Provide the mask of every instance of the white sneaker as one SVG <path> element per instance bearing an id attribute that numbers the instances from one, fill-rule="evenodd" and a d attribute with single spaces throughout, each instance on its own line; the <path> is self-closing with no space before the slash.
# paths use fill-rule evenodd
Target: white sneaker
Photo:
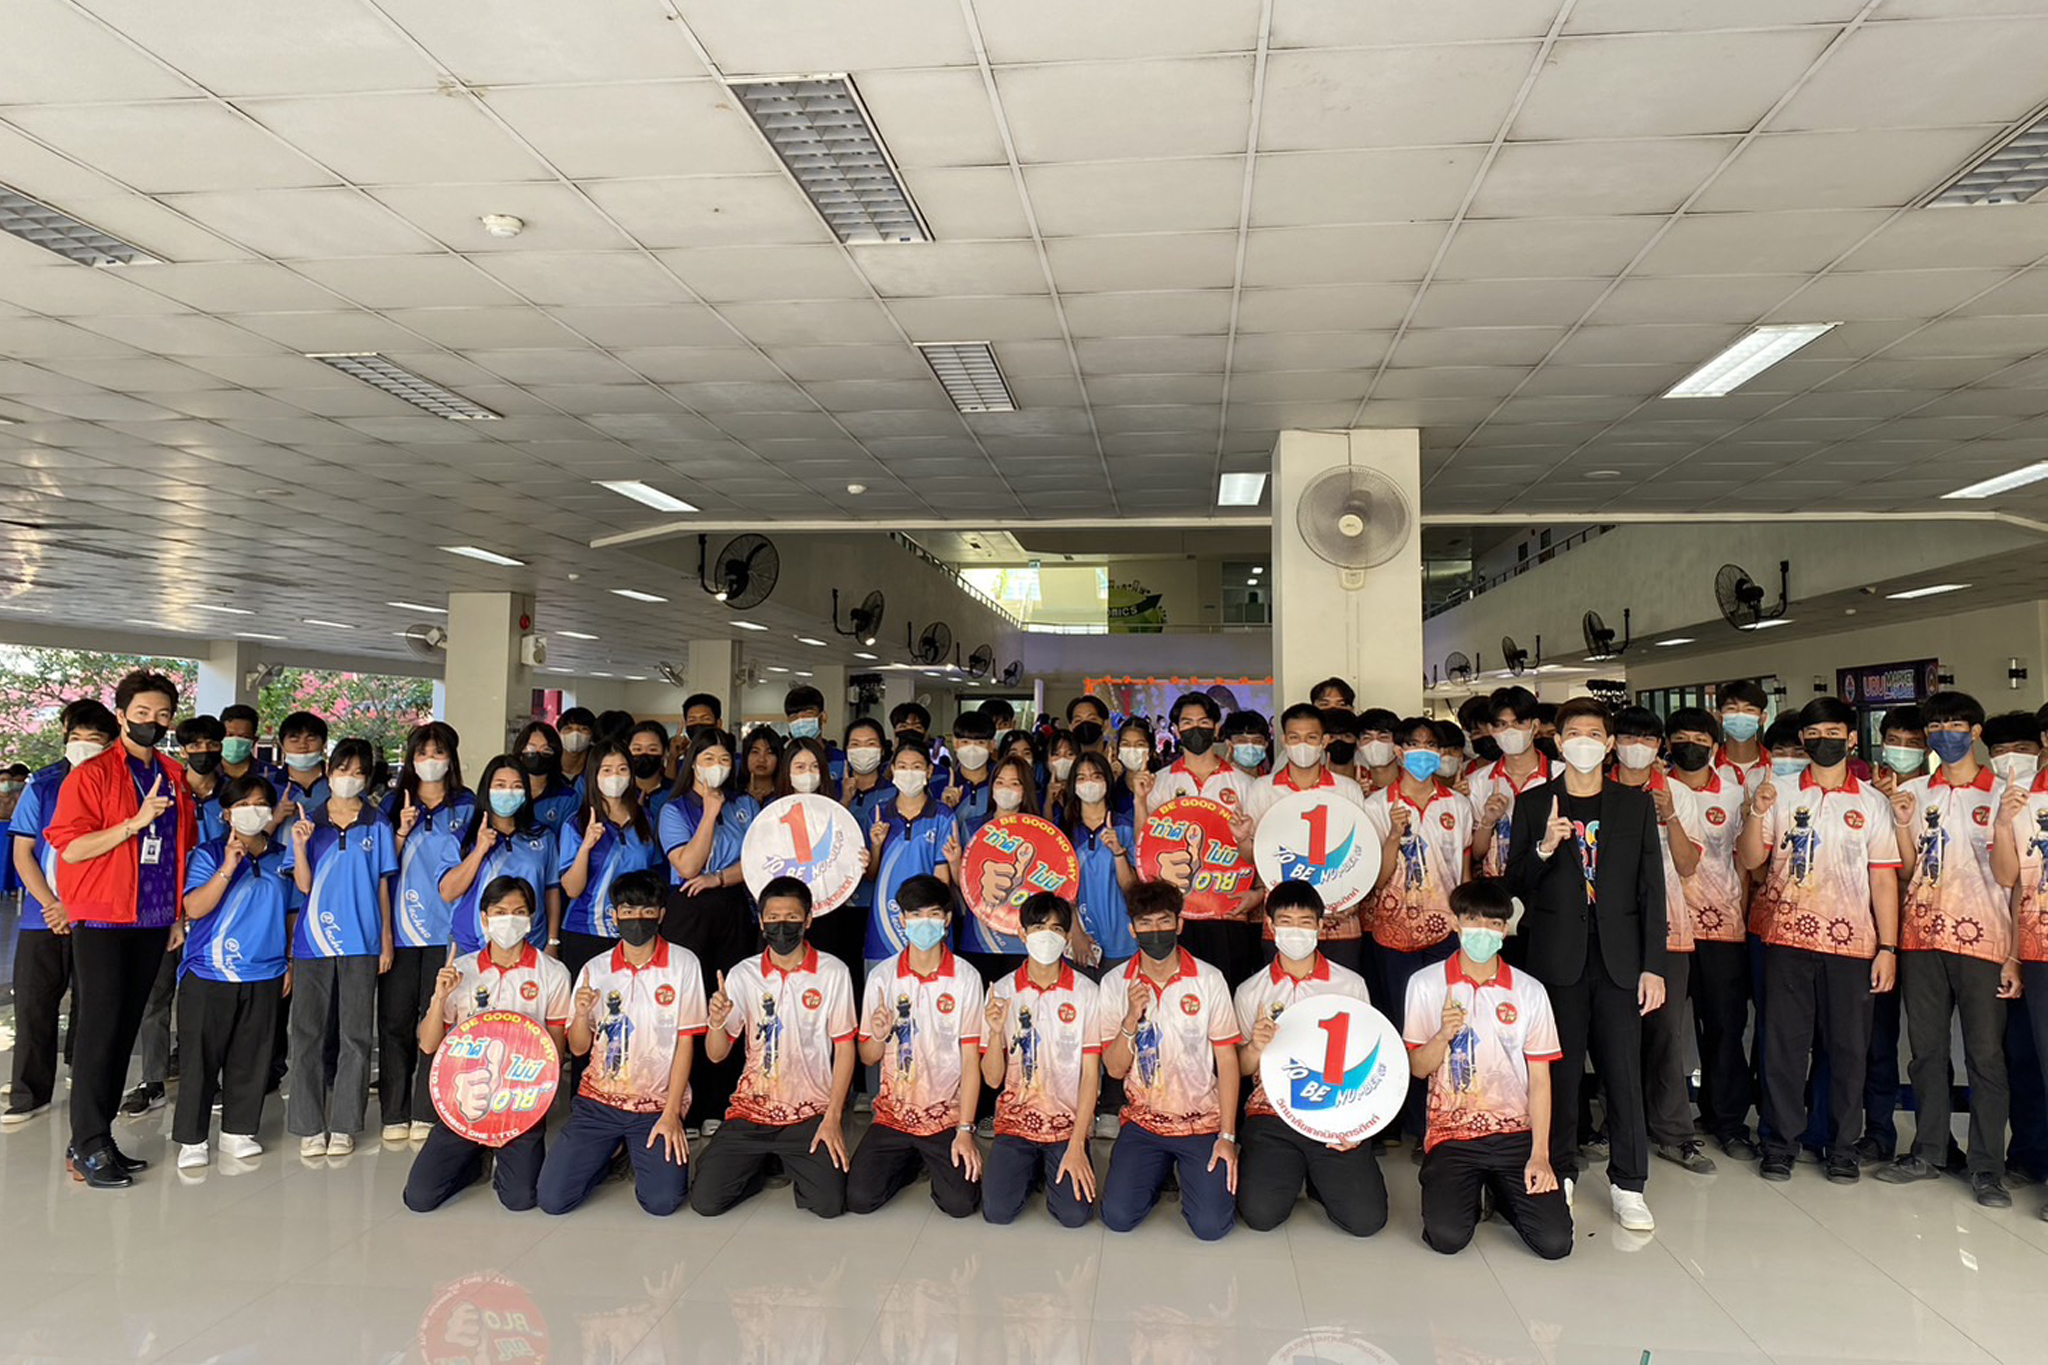
<path id="1" fill-rule="evenodd" d="M 1571 1177 L 1567 1177 L 1562 1180 L 1561 1185 L 1568 1211 L 1573 1207 L 1575 1188 L 1575 1180 Z"/>
<path id="2" fill-rule="evenodd" d="M 332 1158 L 346 1157 L 352 1154 L 355 1148 L 355 1138 L 349 1134 L 334 1134 L 329 1137 L 327 1147 L 327 1155 Z"/>
<path id="3" fill-rule="evenodd" d="M 409 1123 L 401 1122 L 399 1123 L 388 1123 L 383 1126 L 381 1133 L 381 1141 L 387 1146 L 406 1142 L 410 1140 L 411 1129 Z"/>
<path id="4" fill-rule="evenodd" d="M 431 1122 L 419 1121 L 413 1121 L 410 1125 L 410 1140 L 415 1141 L 423 1141 L 432 1131 L 434 1126 Z"/>
<path id="5" fill-rule="evenodd" d="M 225 1156 L 238 1159 L 250 1159 L 260 1155 L 263 1150 L 261 1145 L 254 1137 L 223 1132 L 220 1137 L 219 1142 L 221 1153 Z"/>
<path id="6" fill-rule="evenodd" d="M 1621 1227 L 1632 1232 L 1652 1232 L 1655 1227 L 1654 1220 L 1642 1193 L 1615 1188 L 1611 1191 L 1614 1216 Z"/>
<path id="7" fill-rule="evenodd" d="M 176 1163 L 178 1169 L 204 1168 L 209 1162 L 209 1151 L 205 1142 L 193 1144 L 181 1144 Z"/>
<path id="8" fill-rule="evenodd" d="M 299 1147 L 300 1157 L 309 1159 L 326 1157 L 329 1150 L 329 1141 L 325 1134 L 302 1137 Z"/>
<path id="9" fill-rule="evenodd" d="M 10 1128 L 24 1124 L 48 1111 L 51 1106 L 48 1101 L 39 1106 L 19 1110 L 10 1109 L 0 1114 L 0 1128 Z"/>

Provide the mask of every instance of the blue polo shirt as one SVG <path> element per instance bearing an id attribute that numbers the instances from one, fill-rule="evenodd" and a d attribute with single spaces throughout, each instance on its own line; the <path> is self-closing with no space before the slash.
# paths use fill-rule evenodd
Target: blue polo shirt
<path id="1" fill-rule="evenodd" d="M 724 801 L 713 835 L 710 855 L 702 871 L 707 873 L 724 871 L 738 861 L 747 828 L 760 809 L 759 802 L 744 793 Z M 693 790 L 673 799 L 662 809 L 657 826 L 660 848 L 664 859 L 695 837 L 703 815 L 703 802 Z M 671 884 L 681 885 L 682 880 L 671 865 Z"/>
<path id="2" fill-rule="evenodd" d="M 572 821 L 583 800 L 582 792 L 576 785 L 558 776 L 551 779 L 540 797 L 535 799 L 534 806 L 537 821 L 551 831 L 559 830 L 566 821 Z"/>
<path id="3" fill-rule="evenodd" d="M 880 854 L 874 861 L 875 875 L 863 957 L 871 962 L 890 958 L 908 945 L 896 894 L 911 876 L 934 873 L 944 862 L 943 849 L 953 825 L 953 813 L 929 797 L 916 817 L 905 817 L 898 809 L 893 787 L 888 789 L 893 794 L 870 815 L 868 826 L 878 817 L 889 825 Z"/>
<path id="4" fill-rule="evenodd" d="M 964 831 L 961 837 L 963 847 L 993 814 L 991 786 L 993 765 L 984 770 L 984 778 L 978 782 L 969 781 L 957 772 L 953 774 L 951 785 L 958 787 L 962 797 L 957 806 L 952 808 Z"/>
<path id="5" fill-rule="evenodd" d="M 221 806 L 220 797 L 226 782 L 217 776 L 211 794 L 202 798 L 192 793 L 196 804 L 197 842 L 203 844 L 223 839 L 230 833 L 228 819 Z"/>
<path id="6" fill-rule="evenodd" d="M 661 867 L 664 857 L 656 843 L 638 834 L 630 825 L 616 826 L 606 821 L 599 842 L 590 850 L 585 888 L 564 910 L 563 931 L 614 938 L 618 936 L 610 894 L 612 884 L 620 876 Z M 581 850 L 581 839 L 568 837 L 573 830 L 558 835 L 558 875 L 573 867 Z"/>
<path id="7" fill-rule="evenodd" d="M 1068 833 L 1079 860 L 1079 880 L 1077 913 L 1090 938 L 1100 946 L 1104 965 L 1120 962 L 1136 954 L 1137 948 L 1116 870 L 1117 857 L 1103 844 L 1101 827 L 1091 829 L 1078 819 Z M 1110 817 L 1118 842 L 1127 852 L 1135 850 L 1134 826 L 1127 820 Z"/>
<path id="8" fill-rule="evenodd" d="M 418 806 L 419 813 L 412 830 L 398 856 L 399 868 L 393 894 L 394 938 L 397 946 L 417 948 L 445 946 L 450 940 L 453 907 L 441 897 L 439 886 L 442 877 L 462 860 L 461 838 L 475 816 L 475 794 L 464 790 L 448 797 L 437 807 Z M 401 797 L 395 793 L 385 802 L 384 815 L 394 826 Z"/>
<path id="9" fill-rule="evenodd" d="M 317 823 L 324 819 L 325 809 L 331 794 L 324 766 L 309 784 L 303 787 L 293 781 L 289 768 L 278 768 L 270 777 L 280 803 L 289 801 L 297 805 L 297 818 L 306 818 Z M 280 833 L 288 836 L 290 820 L 280 827 Z"/>
<path id="10" fill-rule="evenodd" d="M 555 832 L 536 825 L 531 830 L 500 834 L 494 847 L 485 855 L 474 881 L 451 910 L 451 933 L 460 955 L 482 952 L 481 901 L 483 890 L 498 876 L 520 877 L 534 890 L 536 902 L 529 942 L 537 946 L 545 945 L 548 933 L 546 891 L 559 885 Z M 464 857 L 474 845 L 473 838 L 461 849 Z"/>
<path id="11" fill-rule="evenodd" d="M 306 854 L 312 873 L 312 891 L 294 898 L 301 914 L 293 942 L 293 956 L 302 958 L 377 955 L 382 947 L 382 917 L 378 895 L 380 884 L 398 870 L 392 827 L 373 803 L 362 801 L 356 821 L 344 829 L 333 825 L 324 812 L 307 844 Z M 287 874 L 295 871 L 295 849 L 287 842 L 282 865 Z"/>
<path id="12" fill-rule="evenodd" d="M 32 857 L 41 869 L 46 882 L 55 889 L 57 853 L 47 840 L 46 831 L 53 817 L 59 788 L 72 767 L 66 760 L 60 760 L 32 774 L 18 800 L 9 827 L 11 839 L 29 841 L 32 846 Z M 41 904 L 24 888 L 20 932 L 47 931 Z M 10 842 L 9 855 L 11 861 L 13 847 Z"/>
<path id="13" fill-rule="evenodd" d="M 877 811 L 897 799 L 897 789 L 888 781 L 878 781 L 875 786 L 865 791 L 849 793 L 842 798 L 842 804 L 851 812 L 864 840 L 875 821 Z M 874 881 L 872 877 L 864 877 L 846 904 L 861 910 L 870 910 L 874 903 Z"/>
<path id="14" fill-rule="evenodd" d="M 271 981 L 282 977 L 287 965 L 287 920 L 295 897 L 289 871 L 284 868 L 290 845 L 274 839 L 260 856 L 244 853 L 213 913 L 189 919 L 179 975 L 232 983 Z M 189 855 L 185 890 L 190 893 L 213 878 L 225 857 L 225 839 L 204 842 Z"/>

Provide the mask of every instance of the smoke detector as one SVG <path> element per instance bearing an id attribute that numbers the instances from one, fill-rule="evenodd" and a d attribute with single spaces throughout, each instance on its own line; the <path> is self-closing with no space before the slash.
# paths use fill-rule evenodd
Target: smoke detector
<path id="1" fill-rule="evenodd" d="M 517 216 L 498 214 L 486 214 L 481 217 L 480 222 L 489 235 L 499 238 L 510 238 L 518 236 L 523 230 L 525 225 L 523 220 Z"/>

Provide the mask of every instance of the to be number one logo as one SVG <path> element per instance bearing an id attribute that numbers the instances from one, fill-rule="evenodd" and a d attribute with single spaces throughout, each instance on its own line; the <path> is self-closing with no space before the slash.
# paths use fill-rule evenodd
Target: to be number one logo
<path id="1" fill-rule="evenodd" d="M 1325 1059 L 1322 1078 L 1325 1084 L 1334 1087 L 1340 1085 L 1343 1079 L 1343 1064 L 1347 1049 L 1350 1018 L 1348 1014 L 1339 1013 L 1318 1021 L 1320 1027 L 1327 1035 Z"/>
<path id="2" fill-rule="evenodd" d="M 780 821 L 790 832 L 793 844 L 794 855 L 797 862 L 807 864 L 813 860 L 813 846 L 801 805 L 793 805 Z"/>
<path id="3" fill-rule="evenodd" d="M 1303 818 L 1309 829 L 1308 861 L 1320 869 L 1325 863 L 1327 856 L 1329 810 L 1327 806 L 1319 805 L 1305 812 Z"/>

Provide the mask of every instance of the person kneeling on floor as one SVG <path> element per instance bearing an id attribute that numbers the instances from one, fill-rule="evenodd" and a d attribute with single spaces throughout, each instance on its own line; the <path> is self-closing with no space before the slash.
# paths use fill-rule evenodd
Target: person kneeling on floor
<path id="1" fill-rule="evenodd" d="M 1481 878 L 1453 889 L 1450 900 L 1459 928 L 1460 951 L 1441 965 L 1416 972 L 1407 986 L 1404 1035 L 1414 1075 L 1428 1077 L 1427 1127 L 1420 1183 L 1424 1242 L 1441 1253 L 1455 1253 L 1470 1243 L 1487 1196 L 1533 1251 L 1547 1260 L 1569 1255 L 1573 1239 L 1572 1213 L 1549 1162 L 1550 1104 L 1549 1064 L 1561 1055 L 1554 1018 L 1542 984 L 1498 959 L 1513 903 L 1501 881 Z"/>
<path id="2" fill-rule="evenodd" d="M 492 1010 L 516 1012 L 546 1027 L 560 1052 L 571 1011 L 571 987 L 567 969 L 528 943 L 537 899 L 531 885 L 519 877 L 497 877 L 487 884 L 479 901 L 487 947 L 473 956 L 461 956 L 437 974 L 433 999 L 417 1030 L 422 1053 L 436 1054 L 449 1030 L 476 1014 Z M 422 1213 L 436 1209 L 480 1177 L 484 1147 L 457 1134 L 437 1118 L 410 1169 L 403 1196 L 407 1208 Z M 527 1211 L 538 1202 L 537 1187 L 545 1155 L 543 1121 L 495 1151 L 491 1181 L 505 1209 Z M 490 1099 L 488 1087 L 469 1087 L 466 1092 L 479 1103 L 475 1117 L 481 1117 Z"/>
<path id="3" fill-rule="evenodd" d="M 661 1217 L 675 1212 L 686 1198 L 688 1149 L 681 1119 L 689 1104 L 689 1077 L 697 1039 L 707 1033 L 708 1017 L 700 963 L 693 953 L 658 936 L 668 885 L 661 874 L 645 870 L 621 876 L 610 887 L 611 921 L 620 942 L 587 962 L 578 974 L 567 1038 L 570 1054 L 588 1059 L 571 1112 L 542 1168 L 538 1190 L 540 1206 L 549 1214 L 565 1214 L 582 1204 L 604 1178 L 614 1153 L 623 1145 L 633 1168 L 636 1194 L 642 1209 Z"/>

